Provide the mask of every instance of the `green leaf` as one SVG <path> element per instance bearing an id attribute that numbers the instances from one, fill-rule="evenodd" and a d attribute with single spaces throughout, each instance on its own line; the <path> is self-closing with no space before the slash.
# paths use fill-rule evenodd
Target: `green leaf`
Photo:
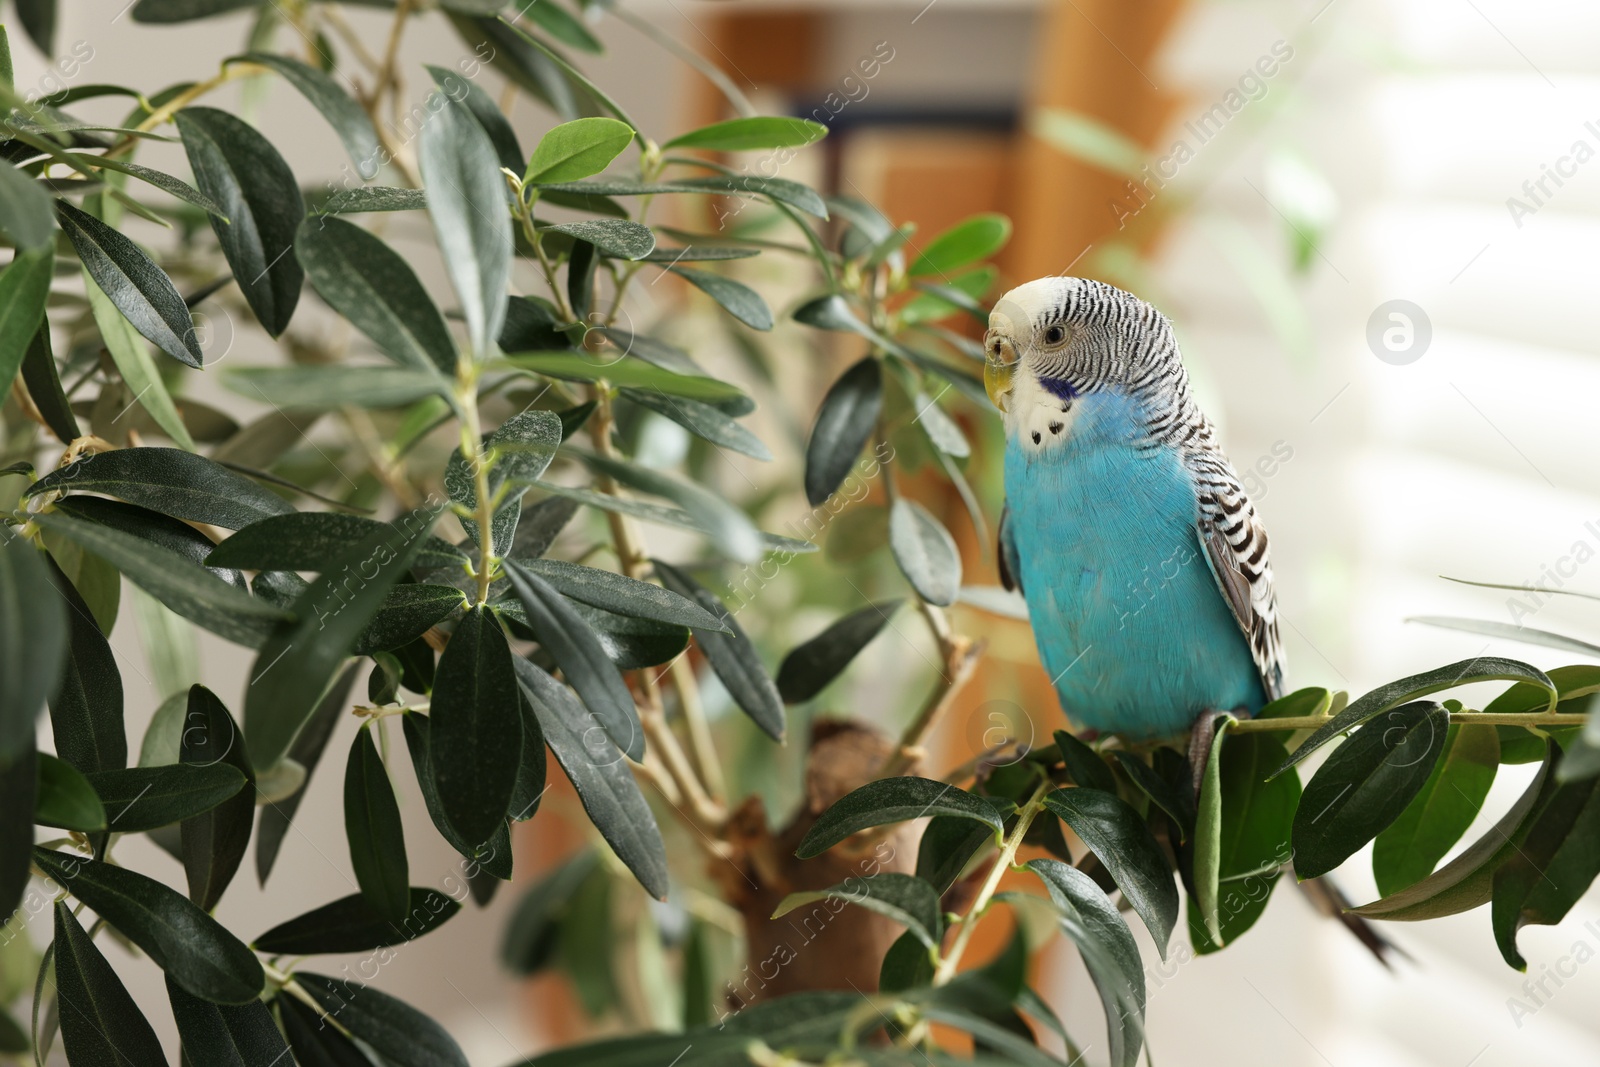
<path id="1" fill-rule="evenodd" d="M 666 269 L 688 281 L 710 297 L 736 319 L 755 330 L 766 331 L 773 329 L 774 322 L 770 309 L 758 293 L 744 284 L 708 271 L 678 266 L 670 266 Z"/>
<path id="2" fill-rule="evenodd" d="M 65 901 L 55 902 L 55 989 L 59 1006 L 62 1041 L 71 1063 L 88 1067 L 167 1067 L 158 1037 L 111 966 L 79 924 Z"/>
<path id="3" fill-rule="evenodd" d="M 58 511 L 38 514 L 33 519 L 42 528 L 60 534 L 111 563 L 122 574 L 174 612 L 235 643 L 255 648 L 265 640 L 276 622 L 293 618 L 291 613 L 252 596 L 203 567 L 139 537 L 119 530 L 74 518 Z"/>
<path id="4" fill-rule="evenodd" d="M 652 896 L 665 900 L 669 886 L 665 848 L 655 819 L 622 755 L 602 732 L 591 729 L 589 714 L 567 689 L 528 660 L 516 657 L 513 664 L 524 693 L 537 716 L 548 745 L 574 787 L 589 818 L 619 858 Z"/>
<path id="5" fill-rule="evenodd" d="M 196 369 L 202 365 L 203 355 L 190 312 L 168 276 L 134 242 L 95 217 L 62 200 L 56 200 L 56 212 L 88 275 L 121 316 L 141 335 L 174 358 Z M 107 323 L 98 313 L 95 318 L 104 334 L 107 330 Z M 129 380 L 129 386 L 137 389 L 141 385 Z"/>
<path id="6" fill-rule="evenodd" d="M 1036 109 L 1029 124 L 1031 133 L 1048 144 L 1069 156 L 1091 164 L 1118 177 L 1139 180 L 1150 155 L 1143 147 L 1113 127 L 1079 112 L 1050 107 Z"/>
<path id="7" fill-rule="evenodd" d="M 1146 999 L 1144 974 L 1136 943 L 1125 921 L 1089 876 L 1055 859 L 1033 859 L 1026 865 L 1043 880 L 1058 913 L 1061 928 L 1079 951 L 1100 996 L 1107 1020 L 1110 1043 L 1110 1062 L 1116 1067 L 1134 1067 L 1144 1039 L 1143 1026 Z"/>
<path id="8" fill-rule="evenodd" d="M 0 1008 L 0 1054 L 10 1054 L 23 1055 L 31 1050 L 30 1034 L 12 1016 L 10 1012 Z"/>
<path id="9" fill-rule="evenodd" d="M 194 995 L 219 1004 L 244 1004 L 254 1001 L 264 984 L 264 971 L 253 953 L 208 915 L 170 888 L 125 868 L 36 847 L 33 860 L 47 876 L 77 897 L 145 952 L 172 980 Z"/>
<path id="10" fill-rule="evenodd" d="M 244 786 L 235 795 L 203 813 L 184 820 L 180 828 L 183 859 L 191 901 L 207 913 L 214 909 L 238 868 L 248 848 L 256 804 L 255 773 L 246 756 L 244 742 L 231 715 L 219 699 L 205 686 L 195 685 L 190 688 L 180 747 L 181 764 L 203 769 L 229 765 L 244 777 Z"/>
<path id="11" fill-rule="evenodd" d="M 536 814 L 547 788 L 547 776 L 546 745 L 537 714 L 519 684 L 518 693 L 519 715 L 522 727 L 519 766 L 508 814 L 513 822 L 527 821 Z"/>
<path id="12" fill-rule="evenodd" d="M 1600 645 L 1559 634 L 1512 623 L 1451 616 L 1414 616 L 1405 620 L 1430 626 L 1556 649 L 1589 657 L 1600 655 Z"/>
<path id="13" fill-rule="evenodd" d="M 289 1050 L 273 1019 L 270 1009 L 260 1001 L 239 1005 L 218 1005 L 192 996 L 169 979 L 165 984 L 186 1061 L 190 1063 L 234 1067 L 254 1067 L 289 1063 Z"/>
<path id="14" fill-rule="evenodd" d="M 1078 786 L 1092 788 L 1116 796 L 1118 789 L 1116 777 L 1099 753 L 1072 734 L 1063 730 L 1056 730 L 1053 735 L 1057 749 L 1072 782 Z M 1146 771 L 1150 769 L 1141 764 Z"/>
<path id="15" fill-rule="evenodd" d="M 1543 803 L 1557 790 L 1554 770 L 1554 742 L 1546 742 L 1549 751 L 1533 782 L 1498 822 L 1458 856 L 1426 878 L 1394 894 L 1350 911 L 1363 917 L 1396 921 L 1417 921 L 1461 913 L 1491 902 L 1495 872 L 1514 854 Z"/>
<path id="16" fill-rule="evenodd" d="M 69 444 L 81 434 L 60 380 L 59 373 L 51 347 L 49 329 L 39 329 L 28 346 L 21 367 L 21 372 L 28 391 L 49 428 L 63 444 Z"/>
<path id="17" fill-rule="evenodd" d="M 829 389 L 822 402 L 806 448 L 805 488 L 808 501 L 814 508 L 825 502 L 843 483 L 873 433 L 882 408 L 883 390 L 881 366 L 875 358 L 868 356 L 853 365 Z"/>
<path id="18" fill-rule="evenodd" d="M 260 0 L 139 0 L 133 5 L 132 16 L 134 21 L 144 23 L 172 23 L 189 21 L 221 14 L 244 7 L 256 6 Z"/>
<path id="19" fill-rule="evenodd" d="M 518 774 L 521 746 L 521 723 L 516 682 L 510 649 L 497 621 L 486 607 L 471 609 L 457 625 L 439 661 L 435 677 L 430 718 L 430 756 L 433 779 L 445 813 L 462 840 L 473 843 L 486 842 L 505 821 Z"/>
<path id="20" fill-rule="evenodd" d="M 632 221 L 610 218 L 543 225 L 539 233 L 555 233 L 568 235 L 578 241 L 590 243 L 604 255 L 629 261 L 639 260 L 650 253 L 655 244 L 654 234 L 649 228 Z"/>
<path id="21" fill-rule="evenodd" d="M 1443 751 L 1448 725 L 1448 711 L 1432 701 L 1418 701 L 1387 711 L 1349 739 L 1321 766 L 1306 787 L 1293 824 L 1292 841 L 1297 875 L 1301 880 L 1327 874 L 1392 823 L 1421 790 Z"/>
<path id="22" fill-rule="evenodd" d="M 46 303 L 53 274 L 53 251 L 47 247 L 18 251 L 0 276 L 0 391 L 8 391 L 44 319 Z"/>
<path id="23" fill-rule="evenodd" d="M 938 815 L 930 819 L 919 842 L 916 870 L 917 876 L 930 883 L 942 895 L 953 886 L 971 859 L 987 844 L 992 845 L 996 840 L 996 832 L 990 824 L 973 820 L 965 816 Z M 1006 798 L 984 797 L 1003 821 L 1017 809 L 1015 803 Z"/>
<path id="24" fill-rule="evenodd" d="M 1526 925 L 1556 925 L 1568 914 L 1600 872 L 1600 779 L 1592 778 L 1562 783 L 1539 807 L 1514 854 L 1494 873 L 1491 916 L 1496 942 L 1506 963 L 1518 970 L 1528 969 L 1515 941 L 1518 932 Z"/>
<path id="25" fill-rule="evenodd" d="M 422 190 L 381 186 L 357 186 L 341 190 L 313 207 L 314 214 L 325 215 L 355 214 L 370 212 L 425 210 L 427 205 L 426 193 Z"/>
<path id="26" fill-rule="evenodd" d="M 859 652 L 876 637 L 888 623 L 901 602 L 897 600 L 869 605 L 839 619 L 821 633 L 791 650 L 780 665 L 776 680 L 777 687 L 785 702 L 791 704 L 808 701 L 817 695 L 842 673 Z"/>
<path id="27" fill-rule="evenodd" d="M 358 730 L 348 758 L 344 782 L 344 820 L 351 862 L 363 898 L 375 915 L 392 924 L 404 923 L 410 911 L 409 874 L 400 812 L 386 768 L 372 740 L 370 722 Z"/>
<path id="28" fill-rule="evenodd" d="M 581 21 L 556 4 L 529 4 L 521 9 L 522 16 L 534 23 L 556 40 L 588 52 L 598 54 L 603 51 L 603 46 L 588 30 Z"/>
<path id="29" fill-rule="evenodd" d="M 126 767 L 128 751 L 123 716 L 123 684 L 112 650 L 99 625 L 73 584 L 56 566 L 51 569 L 56 588 L 67 604 L 68 652 L 57 690 L 48 700 L 56 752 L 76 769 L 85 772 Z"/>
<path id="30" fill-rule="evenodd" d="M 712 405 L 693 400 L 672 397 L 664 393 L 648 390 L 622 389 L 622 396 L 672 421 L 712 444 L 764 461 L 771 461 L 772 454 L 765 444 L 746 428 Z"/>
<path id="31" fill-rule="evenodd" d="M 1093 788 L 1081 787 L 1050 792 L 1044 799 L 1044 806 L 1068 825 L 1106 867 L 1124 897 L 1145 922 L 1163 959 L 1179 913 L 1179 898 L 1173 873 L 1160 847 L 1136 811 L 1116 795 Z"/>
<path id="32" fill-rule="evenodd" d="M 470 844 L 461 837 L 447 817 L 433 776 L 430 738 L 431 726 L 428 716 L 409 711 L 403 718 L 406 742 L 421 793 L 432 821 L 448 844 L 471 863 L 470 872 L 485 872 L 500 880 L 509 880 L 513 874 L 508 822 L 502 822 L 488 841 L 477 845 Z"/>
<path id="33" fill-rule="evenodd" d="M 281 623 L 264 643 L 251 672 L 244 713 L 245 735 L 252 764 L 259 768 L 269 768 L 285 754 L 297 733 L 314 711 L 323 692 L 399 577 L 408 570 L 438 512 L 420 509 L 357 542 L 309 586 L 295 604 L 298 621 Z M 345 566 L 363 581 L 352 591 Z"/>
<path id="34" fill-rule="evenodd" d="M 74 494 L 56 500 L 53 506 L 56 513 L 131 535 L 155 547 L 177 555 L 190 562 L 204 565 L 215 544 L 192 525 L 144 507 L 102 497 Z M 248 585 L 243 575 L 233 569 L 206 567 L 209 572 L 239 590 L 246 590 Z M 184 678 L 170 689 L 164 684 L 157 685 L 164 693 L 186 687 L 193 679 Z M 70 546 L 51 535 L 50 539 L 55 545 Z M 79 558 L 99 558 L 84 554 L 80 549 Z M 157 640 L 153 635 L 146 635 L 153 642 Z"/>
<path id="35" fill-rule="evenodd" d="M 700 486 L 639 465 L 586 452 L 570 450 L 571 454 L 596 471 L 640 492 L 661 497 L 678 505 L 692 516 L 697 524 L 724 555 L 738 562 L 751 563 L 759 559 L 763 552 L 762 536 L 747 515 L 724 497 Z"/>
<path id="36" fill-rule="evenodd" d="M 721 629 L 699 629 L 696 635 L 696 641 L 711 667 L 735 703 L 765 732 L 782 744 L 786 731 L 783 701 L 755 646 L 723 603 L 686 573 L 659 560 L 651 561 L 664 586 L 684 597 L 694 600 L 720 623 Z"/>
<path id="37" fill-rule="evenodd" d="M 746 397 L 736 386 L 712 378 L 676 373 L 637 359 L 623 359 L 607 363 L 588 355 L 566 352 L 535 352 L 513 354 L 506 361 L 518 369 L 559 379 L 588 382 L 604 381 L 620 387 L 629 387 L 714 404 Z"/>
<path id="38" fill-rule="evenodd" d="M 484 130 L 494 147 L 501 166 L 515 175 L 522 171 L 525 160 L 515 133 L 505 115 L 486 91 L 473 81 L 449 68 L 427 65 L 427 69 L 435 84 L 447 96 L 456 100 L 468 109 Z"/>
<path id="39" fill-rule="evenodd" d="M 548 467 L 562 441 L 562 429 L 559 416 L 549 411 L 523 411 L 507 419 L 483 440 L 489 460 L 488 481 L 492 501 L 508 483 L 513 489 L 497 506 L 492 527 L 492 537 L 498 556 L 507 554 L 512 545 L 520 511 L 520 500 L 527 484 L 538 479 Z M 473 543 L 478 543 L 479 530 L 476 520 L 467 516 L 476 512 L 478 502 L 475 473 L 458 447 L 452 452 L 444 473 L 444 486 L 453 502 L 469 514 L 457 514 Z"/>
<path id="40" fill-rule="evenodd" d="M 468 1061 L 455 1042 L 440 1025 L 414 1008 L 369 986 L 298 970 L 295 982 L 316 1000 L 326 1014 L 385 1058 L 408 1067 L 468 1067 Z"/>
<path id="41" fill-rule="evenodd" d="M 69 629 L 64 606 L 52 582 L 50 571 L 39 551 L 29 541 L 12 533 L 0 551 L 0 769 L 24 757 L 31 764 L 36 719 L 55 689 L 68 653 Z"/>
<path id="42" fill-rule="evenodd" d="M 252 944 L 257 951 L 274 955 L 304 955 L 363 952 L 395 945 L 418 938 L 444 924 L 460 910 L 460 903 L 441 892 L 430 888 L 411 887 L 405 917 L 397 923 L 378 913 L 364 895 L 358 893 L 337 900 L 273 927 L 255 939 Z"/>
<path id="43" fill-rule="evenodd" d="M 585 848 L 562 863 L 527 890 L 507 924 L 500 954 L 501 960 L 514 974 L 527 975 L 538 973 L 551 963 L 559 950 L 560 929 L 572 909 L 574 898 L 597 868 L 600 856 L 596 851 Z"/>
<path id="44" fill-rule="evenodd" d="M 1419 792 L 1397 819 L 1374 840 L 1373 871 L 1380 896 L 1390 896 L 1430 875 L 1444 855 L 1459 841 L 1477 815 L 1497 773 L 1500 745 L 1493 726 L 1452 724 L 1448 729 L 1443 752 Z"/>
<path id="45" fill-rule="evenodd" d="M 310 217 L 301 223 L 295 241 L 296 253 L 318 294 L 400 366 L 453 376 L 456 362 L 456 346 L 443 317 L 405 259 L 377 237 L 358 226 L 333 217 Z"/>
<path id="46" fill-rule="evenodd" d="M 43 185 L 11 163 L 0 165 L 0 232 L 4 232 L 18 248 L 27 249 L 45 247 L 53 240 L 53 228 L 50 223 L 50 198 Z"/>
<path id="47" fill-rule="evenodd" d="M 1274 777 L 1301 761 L 1335 737 L 1381 714 L 1417 697 L 1482 681 L 1499 680 L 1531 683 L 1546 692 L 1543 710 L 1553 709 L 1559 699 L 1555 683 L 1541 671 L 1525 663 L 1497 657 L 1477 657 L 1393 682 L 1372 691 L 1352 703 L 1319 728 L 1296 749 L 1285 764 L 1273 772 Z"/>
<path id="48" fill-rule="evenodd" d="M 291 512 L 252 522 L 213 548 L 204 561 L 207 566 L 265 570 L 320 571 L 328 568 L 348 544 L 396 526 L 364 517 L 334 512 Z M 433 568 L 456 566 L 467 561 L 465 553 L 437 537 L 429 536 L 423 540 L 416 559 L 416 566 Z"/>
<path id="49" fill-rule="evenodd" d="M 93 155 L 62 152 L 51 154 L 83 173 L 94 174 L 93 168 L 107 169 L 135 177 L 207 212 L 221 217 L 226 222 L 226 212 L 208 196 L 182 180 L 164 172 L 104 155 Z"/>
<path id="50" fill-rule="evenodd" d="M 376 652 L 397 649 L 422 636 L 431 628 L 446 619 L 466 602 L 465 594 L 455 587 L 429 584 L 400 584 L 391 589 L 377 613 L 351 646 L 354 655 L 371 655 Z"/>
<path id="51" fill-rule="evenodd" d="M 180 449 L 146 446 L 90 454 L 69 466 L 55 471 L 31 485 L 26 496 L 56 489 L 104 493 L 175 518 L 237 530 L 268 517 L 293 512 L 293 507 L 281 497 L 216 462 Z"/>
<path id="52" fill-rule="evenodd" d="M 276 1012 L 295 1061 L 302 1065 L 311 1064 L 317 1067 L 371 1067 L 372 1059 L 337 1027 L 326 1021 L 316 1008 L 309 1007 L 296 996 L 286 995 L 274 998 Z"/>
<path id="53" fill-rule="evenodd" d="M 823 899 L 840 899 L 868 909 L 906 927 L 908 931 L 930 950 L 936 947 L 941 920 L 939 895 L 932 885 L 914 876 L 902 873 L 887 872 L 855 878 L 823 890 L 791 893 L 781 901 L 770 918 L 777 919 L 799 908 Z M 824 908 L 823 913 L 831 916 L 831 910 Z"/>
<path id="54" fill-rule="evenodd" d="M 287 367 L 233 367 L 224 372 L 223 383 L 242 395 L 281 408 L 327 409 L 349 405 L 371 408 L 400 407 L 429 396 L 438 395 L 449 397 L 437 373 L 400 367 L 334 365 L 310 365 Z"/>
<path id="55" fill-rule="evenodd" d="M 912 776 L 904 776 L 878 780 L 854 790 L 834 803 L 817 819 L 795 852 L 800 859 L 811 859 L 863 829 L 931 816 L 959 817 L 985 824 L 998 836 L 1004 829 L 1002 818 L 988 800 L 946 783 Z"/>
<path id="56" fill-rule="evenodd" d="M 336 132 L 363 180 L 370 180 L 378 175 L 383 148 L 366 112 L 328 73 L 286 56 L 253 50 L 223 62 L 245 61 L 269 67 L 278 73 L 319 111 Z"/>
<path id="57" fill-rule="evenodd" d="M 663 149 L 696 148 L 720 151 L 741 151 L 772 148 L 800 147 L 814 143 L 826 135 L 829 128 L 810 120 L 787 117 L 758 116 L 730 120 L 707 126 L 679 136 L 665 143 Z"/>
<path id="58" fill-rule="evenodd" d="M 247 781 L 237 767 L 223 763 L 202 766 L 177 763 L 93 772 L 87 776 L 106 809 L 109 829 L 121 833 L 142 832 L 174 824 L 205 813 L 244 793 L 253 805 L 253 795 L 245 792 Z"/>
<path id="59" fill-rule="evenodd" d="M 34 827 L 31 821 L 13 816 L 0 821 L 0 910 L 10 917 L 21 904 L 29 885 L 31 852 L 34 839 Z M 32 811 L 37 801 L 39 767 L 32 745 L 33 739 L 30 732 L 23 751 L 6 761 L 0 761 L 0 800 L 8 813 Z"/>
<path id="60" fill-rule="evenodd" d="M 258 320 L 271 336 L 279 337 L 288 324 L 298 301 L 305 276 L 293 252 L 294 239 L 306 211 L 293 172 L 270 142 L 246 122 L 226 112 L 207 107 L 187 107 L 174 115 L 198 187 L 224 209 L 228 223 L 211 216 L 211 225 L 241 292 Z"/>
<path id="61" fill-rule="evenodd" d="M 520 559 L 515 562 L 521 569 L 537 574 L 563 595 L 609 612 L 707 631 L 728 633 L 726 622 L 718 618 L 696 601 L 675 591 L 609 571 L 556 560 L 538 559 Z"/>
<path id="62" fill-rule="evenodd" d="M 156 367 L 150 352 L 133 324 L 117 309 L 95 281 L 85 272 L 85 287 L 94 321 L 124 383 L 134 395 L 137 401 L 168 436 L 184 448 L 193 449 L 194 443 Z"/>
<path id="63" fill-rule="evenodd" d="M 911 276 L 934 274 L 946 275 L 977 261 L 988 258 L 1003 248 L 1011 235 L 1011 222 L 1004 214 L 989 213 L 972 216 L 931 239 L 908 269 Z"/>
<path id="64" fill-rule="evenodd" d="M 606 657 L 620 670 L 626 671 L 664 664 L 681 654 L 688 646 L 691 631 L 686 627 L 608 612 L 577 601 L 570 601 L 573 610 L 594 633 Z M 496 603 L 495 608 L 504 616 L 523 624 L 525 636 L 531 636 L 531 630 L 527 630 L 527 616 L 520 603 L 513 597 Z"/>
<path id="65" fill-rule="evenodd" d="M 924 601 L 946 607 L 955 601 L 961 582 L 961 562 L 954 539 L 939 521 L 920 504 L 898 496 L 890 506 L 889 533 L 891 549 L 901 572 Z"/>
<path id="66" fill-rule="evenodd" d="M 505 206 L 506 190 L 496 152 L 486 132 L 465 106 L 435 92 L 427 105 L 432 116 L 421 128 L 419 162 L 428 196 L 428 209 L 440 249 L 467 323 L 473 353 L 480 359 L 487 356 L 504 320 L 513 248 L 510 214 Z"/>
<path id="67" fill-rule="evenodd" d="M 524 178 L 525 183 L 540 185 L 575 181 L 603 171 L 633 140 L 634 131 L 624 123 L 605 117 L 590 117 L 560 124 L 547 132 L 536 147 L 528 164 Z"/>
<path id="68" fill-rule="evenodd" d="M 528 624 L 543 648 L 555 661 L 590 712 L 621 751 L 637 762 L 644 757 L 644 737 L 632 696 L 616 669 L 607 659 L 591 629 L 548 581 L 516 561 L 505 561 L 506 572 L 527 615 Z"/>
<path id="69" fill-rule="evenodd" d="M 1213 741 L 1205 766 L 1202 770 L 1195 825 L 1192 876 L 1194 893 L 1203 918 L 1203 926 L 1211 941 L 1221 945 L 1223 936 L 1219 924 L 1219 908 L 1222 814 L 1221 762 L 1227 727 L 1237 720 L 1230 715 L 1216 719 Z"/>
<path id="70" fill-rule="evenodd" d="M 33 812 L 33 823 L 83 832 L 101 831 L 107 828 L 107 814 L 105 808 L 88 779 L 68 762 L 45 753 L 37 753 L 37 798 Z"/>
<path id="71" fill-rule="evenodd" d="M 949 279 L 947 286 L 924 282 L 916 283 L 920 293 L 899 310 L 898 317 L 901 327 L 939 320 L 962 311 L 986 321 L 988 313 L 979 302 L 993 286 L 998 277 L 998 269 L 989 264 L 965 271 Z"/>
<path id="72" fill-rule="evenodd" d="M 347 702 L 358 668 L 352 663 L 329 687 L 309 719 L 296 736 L 284 761 L 304 768 L 304 775 L 299 788 L 282 799 L 264 804 L 260 817 L 256 845 L 256 868 L 259 882 L 264 885 L 313 774 L 336 724 L 343 719 L 348 706 Z"/>

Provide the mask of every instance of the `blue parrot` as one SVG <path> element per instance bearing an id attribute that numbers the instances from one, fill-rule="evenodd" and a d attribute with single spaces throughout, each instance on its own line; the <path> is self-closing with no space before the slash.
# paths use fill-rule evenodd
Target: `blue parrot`
<path id="1" fill-rule="evenodd" d="M 1025 596 L 1040 653 L 1066 715 L 1080 727 L 1137 741 L 1178 735 L 1218 712 L 1254 712 L 1283 693 L 1283 659 L 1266 533 L 1191 390 L 1170 322 L 1156 308 L 1113 286 L 1087 279 L 1051 276 L 1014 288 L 995 305 L 985 338 L 985 382 L 990 397 L 1005 415 L 1005 506 L 999 536 L 1002 582 Z"/>

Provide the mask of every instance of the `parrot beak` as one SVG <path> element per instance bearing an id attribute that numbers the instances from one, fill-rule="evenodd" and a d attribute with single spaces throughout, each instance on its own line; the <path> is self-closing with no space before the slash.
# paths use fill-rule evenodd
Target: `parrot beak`
<path id="1" fill-rule="evenodd" d="M 987 355 L 984 371 L 984 381 L 986 392 L 992 402 L 1002 412 L 1007 411 L 1007 399 L 1011 389 L 1017 362 L 1017 355 L 1010 341 L 991 332 L 985 346 Z"/>

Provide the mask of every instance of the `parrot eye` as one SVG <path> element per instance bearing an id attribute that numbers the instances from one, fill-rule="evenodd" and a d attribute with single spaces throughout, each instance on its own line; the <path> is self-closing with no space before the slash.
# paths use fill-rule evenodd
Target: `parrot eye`
<path id="1" fill-rule="evenodd" d="M 1045 330 L 1043 337 L 1044 343 L 1049 346 L 1057 346 L 1063 343 L 1066 339 L 1066 331 L 1064 327 L 1060 325 L 1052 325 Z"/>

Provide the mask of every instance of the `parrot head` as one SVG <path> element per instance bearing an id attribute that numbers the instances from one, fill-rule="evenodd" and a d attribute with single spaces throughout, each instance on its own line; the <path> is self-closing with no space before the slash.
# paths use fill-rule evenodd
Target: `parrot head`
<path id="1" fill-rule="evenodd" d="M 1085 392 L 1127 381 L 1149 354 L 1166 349 L 1171 336 L 1170 325 L 1159 311 L 1131 294 L 1106 283 L 1084 278 L 1052 276 L 1027 283 L 1009 291 L 993 306 L 985 339 L 985 385 L 988 396 L 1010 421 L 1036 408 L 1052 409 L 1052 429 L 1061 422 L 1060 414 L 1070 414 L 1073 401 Z"/>

